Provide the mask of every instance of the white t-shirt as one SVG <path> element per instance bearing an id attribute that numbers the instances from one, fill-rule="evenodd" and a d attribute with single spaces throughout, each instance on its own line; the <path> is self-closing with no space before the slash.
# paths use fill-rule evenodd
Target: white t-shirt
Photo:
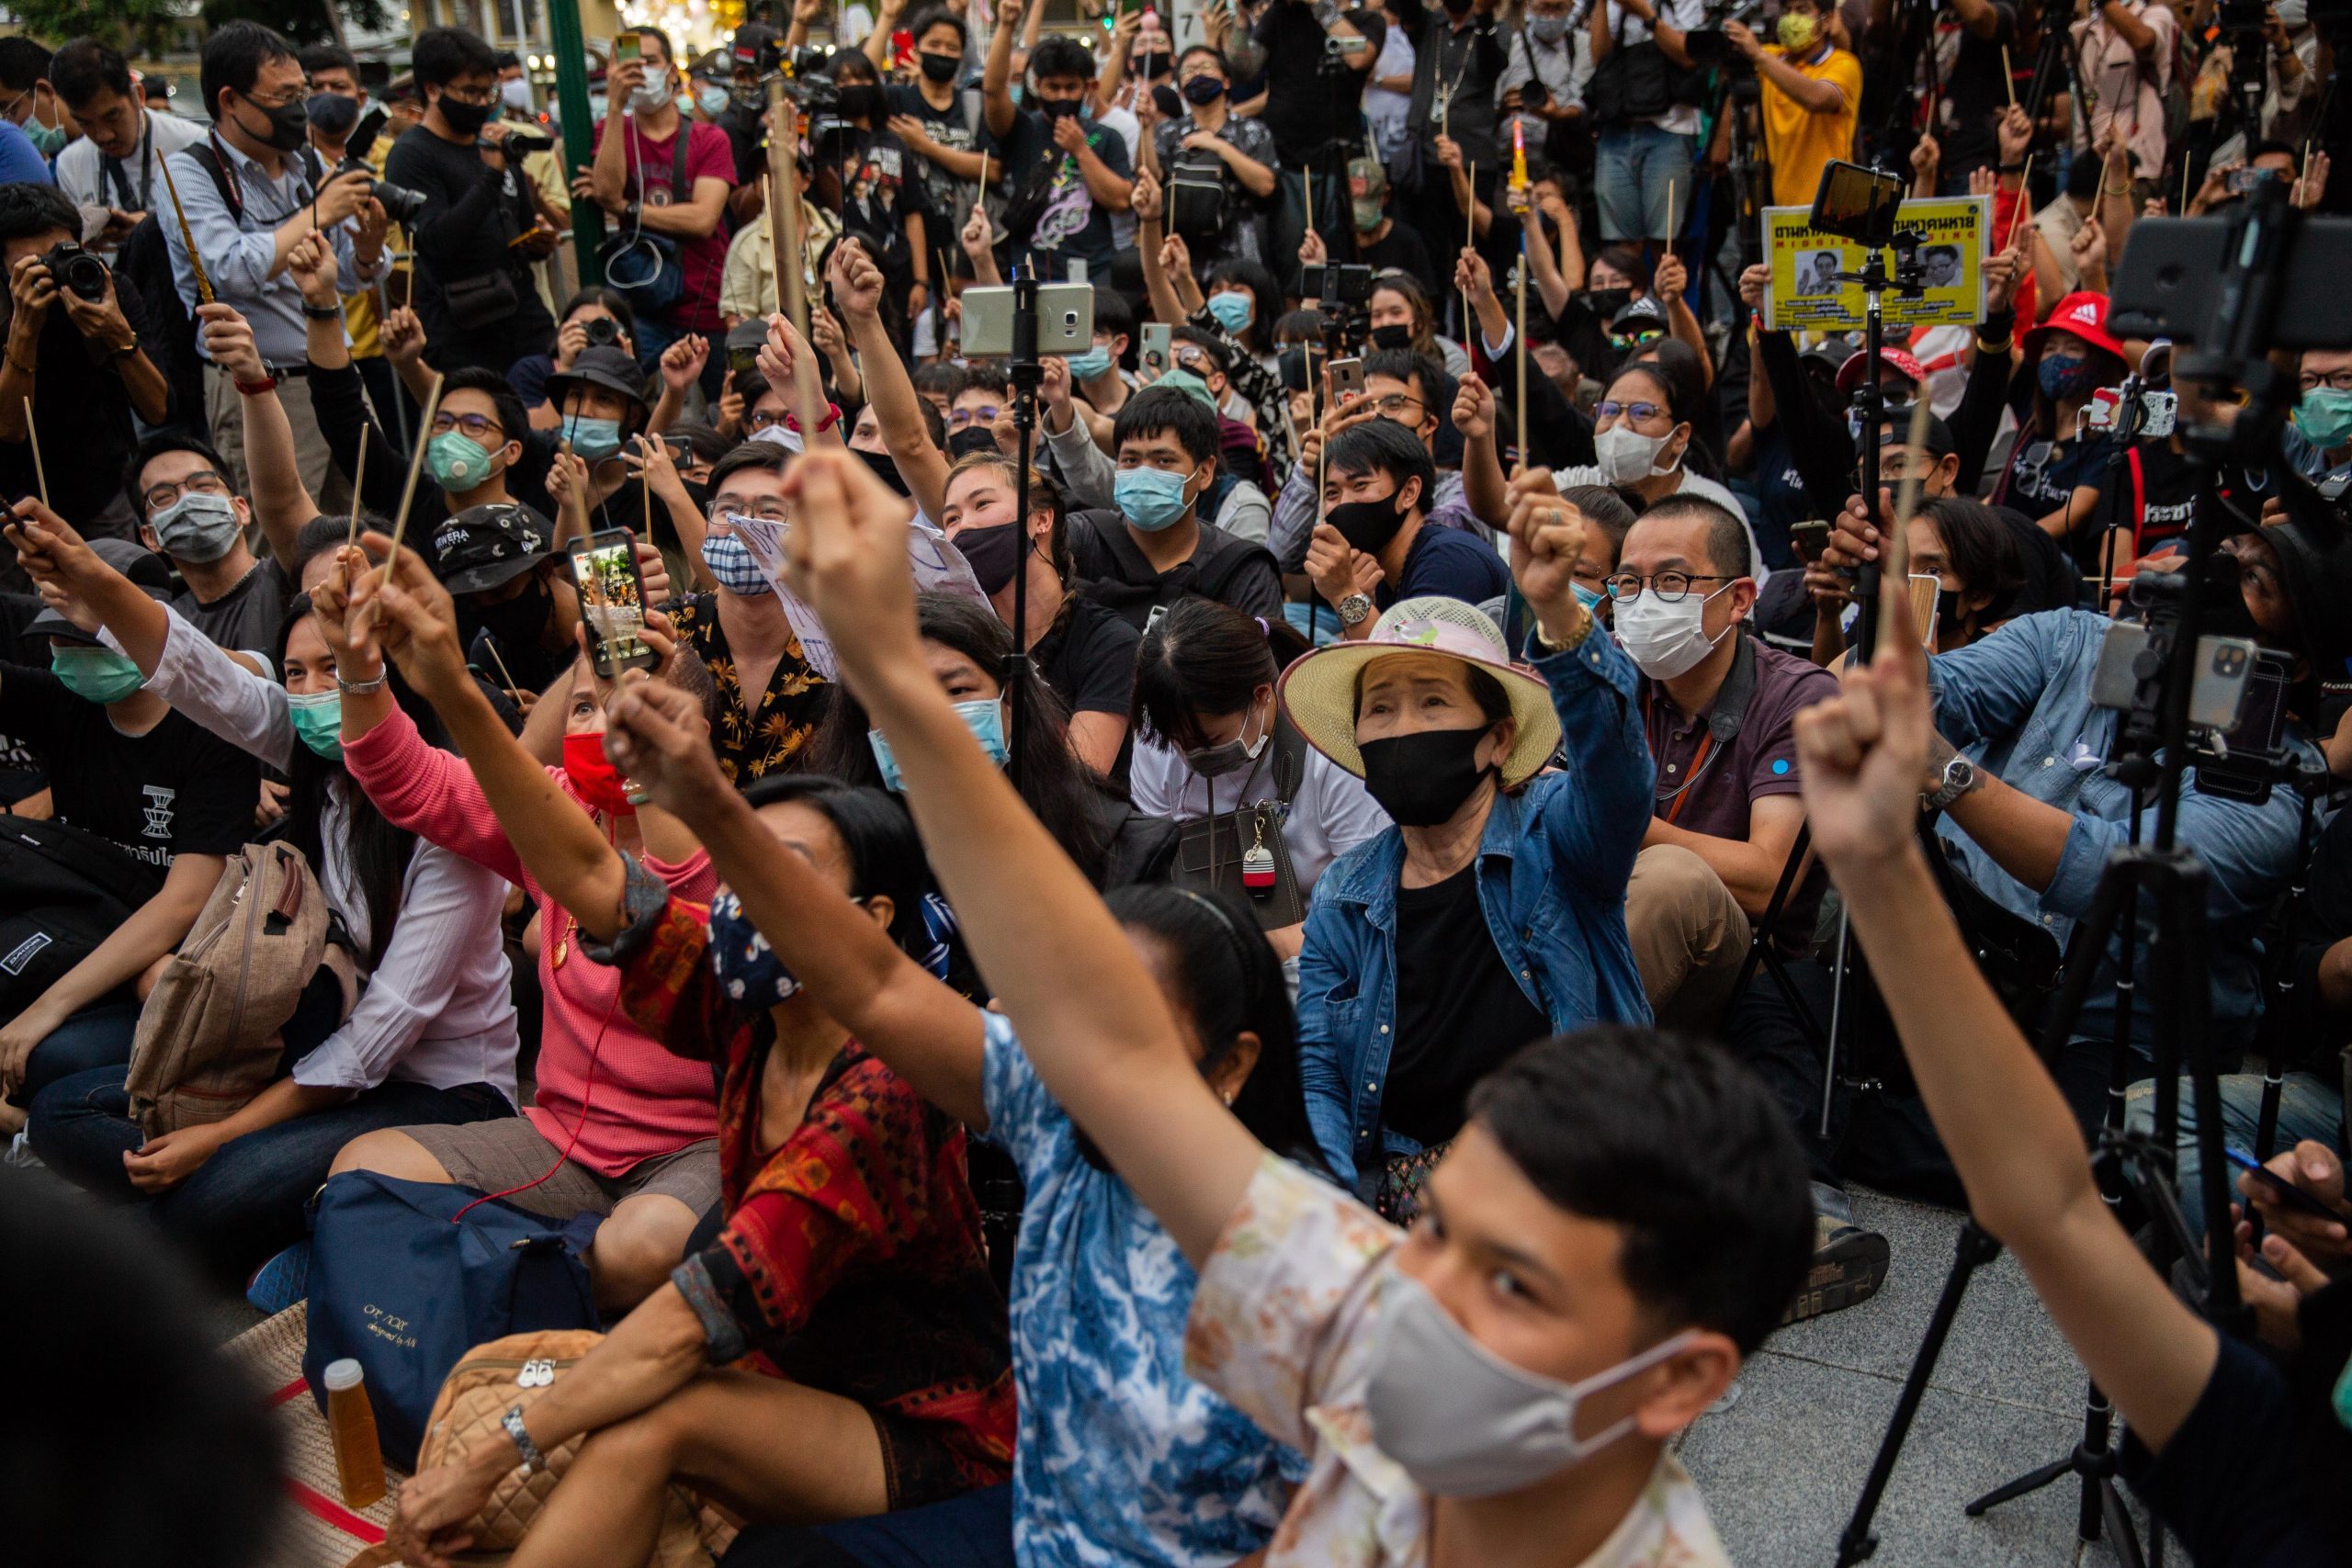
<path id="1" fill-rule="evenodd" d="M 1306 747 L 1301 778 L 1282 829 L 1302 896 L 1306 896 L 1331 861 L 1389 827 L 1392 820 L 1369 795 L 1363 783 L 1313 748 Z M 1185 823 L 1277 797 L 1272 743 L 1250 770 L 1211 780 L 1193 773 L 1179 752 L 1160 742 L 1138 737 L 1133 750 L 1129 782 L 1134 806 L 1143 813 Z"/>
<path id="2" fill-rule="evenodd" d="M 73 141 L 58 154 L 53 171 L 59 189 L 78 207 L 108 208 L 123 211 L 157 210 L 169 201 L 158 160 L 204 140 L 204 128 L 190 119 L 152 110 L 147 112 L 146 157 L 143 165 L 137 152 L 119 165 L 120 185 L 103 166 L 107 161 L 96 144 L 85 136 Z"/>

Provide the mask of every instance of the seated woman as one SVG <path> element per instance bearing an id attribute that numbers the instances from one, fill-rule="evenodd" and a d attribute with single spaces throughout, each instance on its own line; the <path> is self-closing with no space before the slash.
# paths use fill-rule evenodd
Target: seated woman
<path id="1" fill-rule="evenodd" d="M 34 1100 L 28 1127 L 33 1150 L 52 1168 L 102 1196 L 143 1201 L 152 1217 L 221 1276 L 242 1283 L 265 1259 L 305 1236 L 304 1208 L 344 1144 L 371 1130 L 410 1123 L 459 1124 L 514 1116 L 517 1031 L 498 924 L 506 886 L 499 877 L 390 825 L 355 785 L 340 761 L 334 658 L 304 597 L 295 599 L 272 651 L 284 683 L 257 676 L 104 561 L 66 527 L 28 522 L 25 536 L 45 547 L 45 576 L 63 584 L 141 669 L 148 693 L 287 776 L 284 837 L 308 859 L 365 984 L 353 1007 L 335 971 L 322 965 L 287 1027 L 285 1072 L 230 1117 L 148 1138 L 131 1111 L 125 1065 L 94 1068 L 53 1082 Z M 438 736 L 428 709 L 403 689 L 393 693 Z M 324 577 L 332 548 L 307 564 L 304 576 Z"/>
<path id="2" fill-rule="evenodd" d="M 815 1530 L 747 1530 L 729 1557 L 729 1568 L 948 1560 L 975 1566 L 1025 1562 L 1229 1562 L 1264 1546 L 1297 1464 L 1237 1412 L 1184 1375 L 1182 1318 L 1194 1279 L 1171 1241 L 1039 1085 L 1006 1018 L 975 1007 L 911 961 L 811 863 L 781 842 L 720 774 L 686 697 L 652 682 L 634 682 L 614 702 L 609 743 L 634 780 L 698 834 L 749 918 L 813 1000 L 935 1106 L 1011 1154 L 1028 1190 L 1011 1270 L 1020 1431 L 1012 1483 L 930 1508 Z M 1109 901 L 1184 1031 L 1202 1077 L 1265 1145 L 1316 1165 L 1298 1087 L 1294 1029 L 1280 970 L 1245 914 L 1229 901 L 1162 886 L 1117 890 Z"/>
<path id="3" fill-rule="evenodd" d="M 1270 801 L 1279 803 L 1280 835 L 1303 898 L 1334 860 L 1385 829 L 1390 820 L 1354 776 L 1306 744 L 1295 728 L 1280 721 L 1274 694 L 1282 667 L 1305 652 L 1306 640 L 1284 622 L 1263 623 L 1214 601 L 1188 597 L 1172 607 L 1144 639 L 1136 675 L 1135 725 L 1138 737 L 1130 773 L 1137 809 L 1181 823 L 1216 817 Z M 1267 939 L 1285 961 L 1296 959 L 1304 927 L 1295 924 L 1267 931 Z"/>
<path id="4" fill-rule="evenodd" d="M 381 601 L 391 653 L 412 683 L 435 704 L 540 896 L 577 914 L 580 956 L 616 976 L 617 1006 L 691 1072 L 723 1075 L 721 1171 L 727 1224 L 713 1244 L 683 1262 L 526 1413 L 404 1486 L 391 1538 L 412 1562 L 442 1560 L 502 1478 L 578 1436 L 587 1439 L 513 1559 L 515 1568 L 644 1563 L 656 1540 L 672 1480 L 705 1489 L 751 1521 L 842 1518 L 938 1502 L 1006 1478 L 1015 1416 L 1003 1302 L 989 1280 L 958 1123 L 930 1108 L 804 990 L 727 892 L 707 905 L 685 898 L 622 850 L 503 729 L 466 675 L 447 597 L 415 554 L 401 550 Z M 928 874 L 906 814 L 881 794 L 805 777 L 776 777 L 752 786 L 761 826 L 903 951 L 929 945 L 922 908 Z M 373 574 L 358 585 L 359 605 L 374 601 Z"/>
<path id="5" fill-rule="evenodd" d="M 1092 774 L 1073 750 L 1061 702 L 1033 671 L 1022 699 L 1027 714 L 1019 773 L 1021 795 L 1069 854 L 1102 889 L 1164 879 L 1174 852 L 1174 826 L 1131 805 L 1124 793 Z M 1010 649 L 1010 632 L 987 607 L 951 594 L 925 593 L 919 597 L 918 615 L 929 668 L 986 749 L 1002 764 L 1010 755 L 1012 726 L 1007 691 L 1001 673 Z M 833 686 L 831 707 L 808 747 L 808 768 L 833 777 L 898 791 L 900 784 L 886 741 L 869 726 L 862 705 L 846 688 Z"/>
<path id="6" fill-rule="evenodd" d="M 614 972 L 579 956 L 580 934 L 571 913 L 534 880 L 467 762 L 429 742 L 380 683 L 387 673 L 377 637 L 349 620 L 347 572 L 340 569 L 313 588 L 314 605 L 343 686 L 340 728 L 345 763 L 363 792 L 390 822 L 521 887 L 538 908 L 537 980 L 543 1002 L 535 1100 L 520 1119 L 467 1126 L 413 1125 L 365 1134 L 341 1150 L 334 1171 L 368 1169 L 411 1180 L 471 1186 L 560 1221 L 586 1211 L 604 1215 L 588 1258 L 600 1306 L 610 1312 L 632 1306 L 665 1280 L 720 1190 L 714 1080 L 707 1066 L 674 1057 L 621 1010 Z M 602 750 L 603 716 L 591 681 L 579 673 L 567 688 L 562 766 L 542 769 L 553 788 L 588 812 L 610 841 L 684 898 L 707 898 L 714 886 L 707 857 L 682 829 L 658 812 L 639 814 Z M 664 673 L 690 680 L 702 667 L 693 659 L 669 661 Z"/>
<path id="7" fill-rule="evenodd" d="M 1468 1088 L 1528 1040 L 1595 1021 L 1648 1022 L 1650 1014 L 1623 921 L 1626 889 L 1656 775 L 1633 698 L 1636 671 L 1612 638 L 1586 632 L 1573 649 L 1529 642 L 1533 676 L 1513 667 L 1494 624 L 1456 600 L 1405 600 L 1384 614 L 1369 640 L 1319 650 L 1291 667 L 1279 688 L 1283 713 L 1318 750 L 1360 777 L 1396 824 L 1326 871 L 1307 918 L 1299 965 L 1302 1073 L 1320 1151 L 1340 1178 L 1393 1218 L 1412 1213 L 1419 1183 L 1462 1123 Z M 1584 525 L 1534 473 L 1513 482 L 1518 512 L 1550 507 L 1573 519 L 1577 559 Z M 1561 772 L 1537 776 L 1565 734 L 1574 738 Z"/>

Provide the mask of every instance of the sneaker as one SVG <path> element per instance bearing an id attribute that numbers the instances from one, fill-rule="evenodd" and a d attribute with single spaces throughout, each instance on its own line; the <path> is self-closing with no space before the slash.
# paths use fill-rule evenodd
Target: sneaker
<path id="1" fill-rule="evenodd" d="M 245 1296 L 251 1306 L 271 1316 L 306 1299 L 308 1269 L 311 1258 L 311 1243 L 306 1239 L 288 1247 L 265 1262 L 249 1280 Z"/>
<path id="2" fill-rule="evenodd" d="M 1872 1296 L 1883 1282 L 1891 1258 L 1885 1237 L 1833 1216 L 1815 1214 L 1815 1247 L 1806 1281 L 1782 1315 L 1783 1325 L 1840 1310 Z"/>

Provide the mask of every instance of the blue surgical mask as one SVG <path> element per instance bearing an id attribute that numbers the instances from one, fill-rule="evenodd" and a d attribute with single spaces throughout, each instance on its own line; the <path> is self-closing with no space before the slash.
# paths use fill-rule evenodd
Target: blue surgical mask
<path id="1" fill-rule="evenodd" d="M 1588 588 L 1580 582 L 1571 582 L 1572 592 L 1578 604 L 1589 614 L 1598 614 L 1605 596 L 1601 591 Z"/>
<path id="2" fill-rule="evenodd" d="M 37 118 L 28 117 L 22 129 L 37 152 L 45 159 L 52 159 L 67 145 L 68 136 L 62 126 L 49 126 L 41 124 Z"/>
<path id="3" fill-rule="evenodd" d="M 196 564 L 206 564 L 224 558 L 236 544 L 242 526 L 232 498 L 209 492 L 187 491 L 173 503 L 153 513 L 148 519 L 163 553 L 176 559 Z"/>
<path id="4" fill-rule="evenodd" d="M 1103 346 L 1097 344 L 1082 354 L 1068 356 L 1068 370 L 1072 380 L 1084 381 L 1101 378 L 1112 368 L 1113 361 L 1110 352 Z"/>
<path id="5" fill-rule="evenodd" d="M 612 456 L 619 450 L 622 443 L 620 421 L 573 414 L 563 417 L 560 429 L 560 437 L 570 442 L 573 454 L 590 461 L 596 461 Z"/>
<path id="6" fill-rule="evenodd" d="M 1158 532 L 1177 524 L 1190 509 L 1184 494 L 1185 479 L 1183 475 L 1150 468 L 1140 467 L 1118 470 L 1114 482 L 1114 503 L 1133 525 L 1147 532 Z"/>
<path id="7" fill-rule="evenodd" d="M 329 691 L 322 693 L 288 695 L 289 718 L 296 734 L 312 752 L 326 760 L 339 761 L 343 756 L 340 737 L 340 691 Z"/>
<path id="8" fill-rule="evenodd" d="M 983 698 L 956 704 L 953 707 L 995 765 L 1002 768 L 1010 756 L 1005 737 L 1001 701 L 992 698 Z M 904 794 L 903 777 L 887 737 L 877 728 L 869 730 L 869 743 L 888 791 Z"/>
<path id="9" fill-rule="evenodd" d="M 718 85 L 706 85 L 697 91 L 695 101 L 707 119 L 715 119 L 728 108 L 731 98 L 729 89 Z"/>
<path id="10" fill-rule="evenodd" d="M 2293 415 L 2293 423 L 2305 438 L 2323 450 L 2333 450 L 2352 442 L 2352 393 L 2321 386 L 2302 393 Z"/>
<path id="11" fill-rule="evenodd" d="M 763 1010 L 786 1001 L 797 993 L 801 986 L 744 912 L 734 892 L 725 889 L 713 899 L 707 918 L 708 956 L 715 978 L 730 1000 L 750 1010 Z"/>
<path id="12" fill-rule="evenodd" d="M 1207 309 L 1227 333 L 1238 334 L 1248 325 L 1253 315 L 1253 299 L 1245 293 L 1228 291 L 1211 295 L 1206 301 Z"/>
<path id="13" fill-rule="evenodd" d="M 774 586 L 759 567 L 750 549 L 730 529 L 723 535 L 715 531 L 705 534 L 701 550 L 703 560 L 719 585 L 742 597 L 754 597 L 774 593 Z"/>
<path id="14" fill-rule="evenodd" d="M 2037 368 L 2039 385 L 2045 395 L 2059 401 L 2080 396 L 2088 391 L 2095 374 L 2086 360 L 2079 356 L 2045 355 L 2040 359 Z"/>
<path id="15" fill-rule="evenodd" d="M 51 671 L 69 691 L 86 701 L 103 705 L 119 701 L 139 690 L 145 681 L 137 664 L 129 656 L 104 646 L 51 646 Z"/>

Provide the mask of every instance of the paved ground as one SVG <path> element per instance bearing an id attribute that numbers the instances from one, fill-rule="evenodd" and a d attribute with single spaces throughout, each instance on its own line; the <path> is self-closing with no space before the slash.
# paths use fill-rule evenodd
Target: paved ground
<path id="1" fill-rule="evenodd" d="M 1893 1256 L 1888 1284 L 1873 1301 L 1779 1333 L 1744 1374 L 1731 1406 L 1702 1419 L 1687 1438 L 1683 1458 L 1702 1484 L 1733 1561 L 1744 1568 L 1829 1568 L 1953 1256 L 1962 1216 L 1951 1211 L 1858 1192 L 1859 1219 L 1887 1236 Z M 2079 1365 L 2050 1323 L 2015 1262 L 2005 1254 L 1975 1274 L 1877 1517 L 1877 1565 L 2109 1564 L 2115 1558 L 2102 1546 L 2078 1551 L 2074 1531 L 2079 1485 L 2071 1479 L 1971 1520 L 1962 1505 L 2017 1474 L 2070 1452 L 2080 1434 L 2084 1382 Z"/>

